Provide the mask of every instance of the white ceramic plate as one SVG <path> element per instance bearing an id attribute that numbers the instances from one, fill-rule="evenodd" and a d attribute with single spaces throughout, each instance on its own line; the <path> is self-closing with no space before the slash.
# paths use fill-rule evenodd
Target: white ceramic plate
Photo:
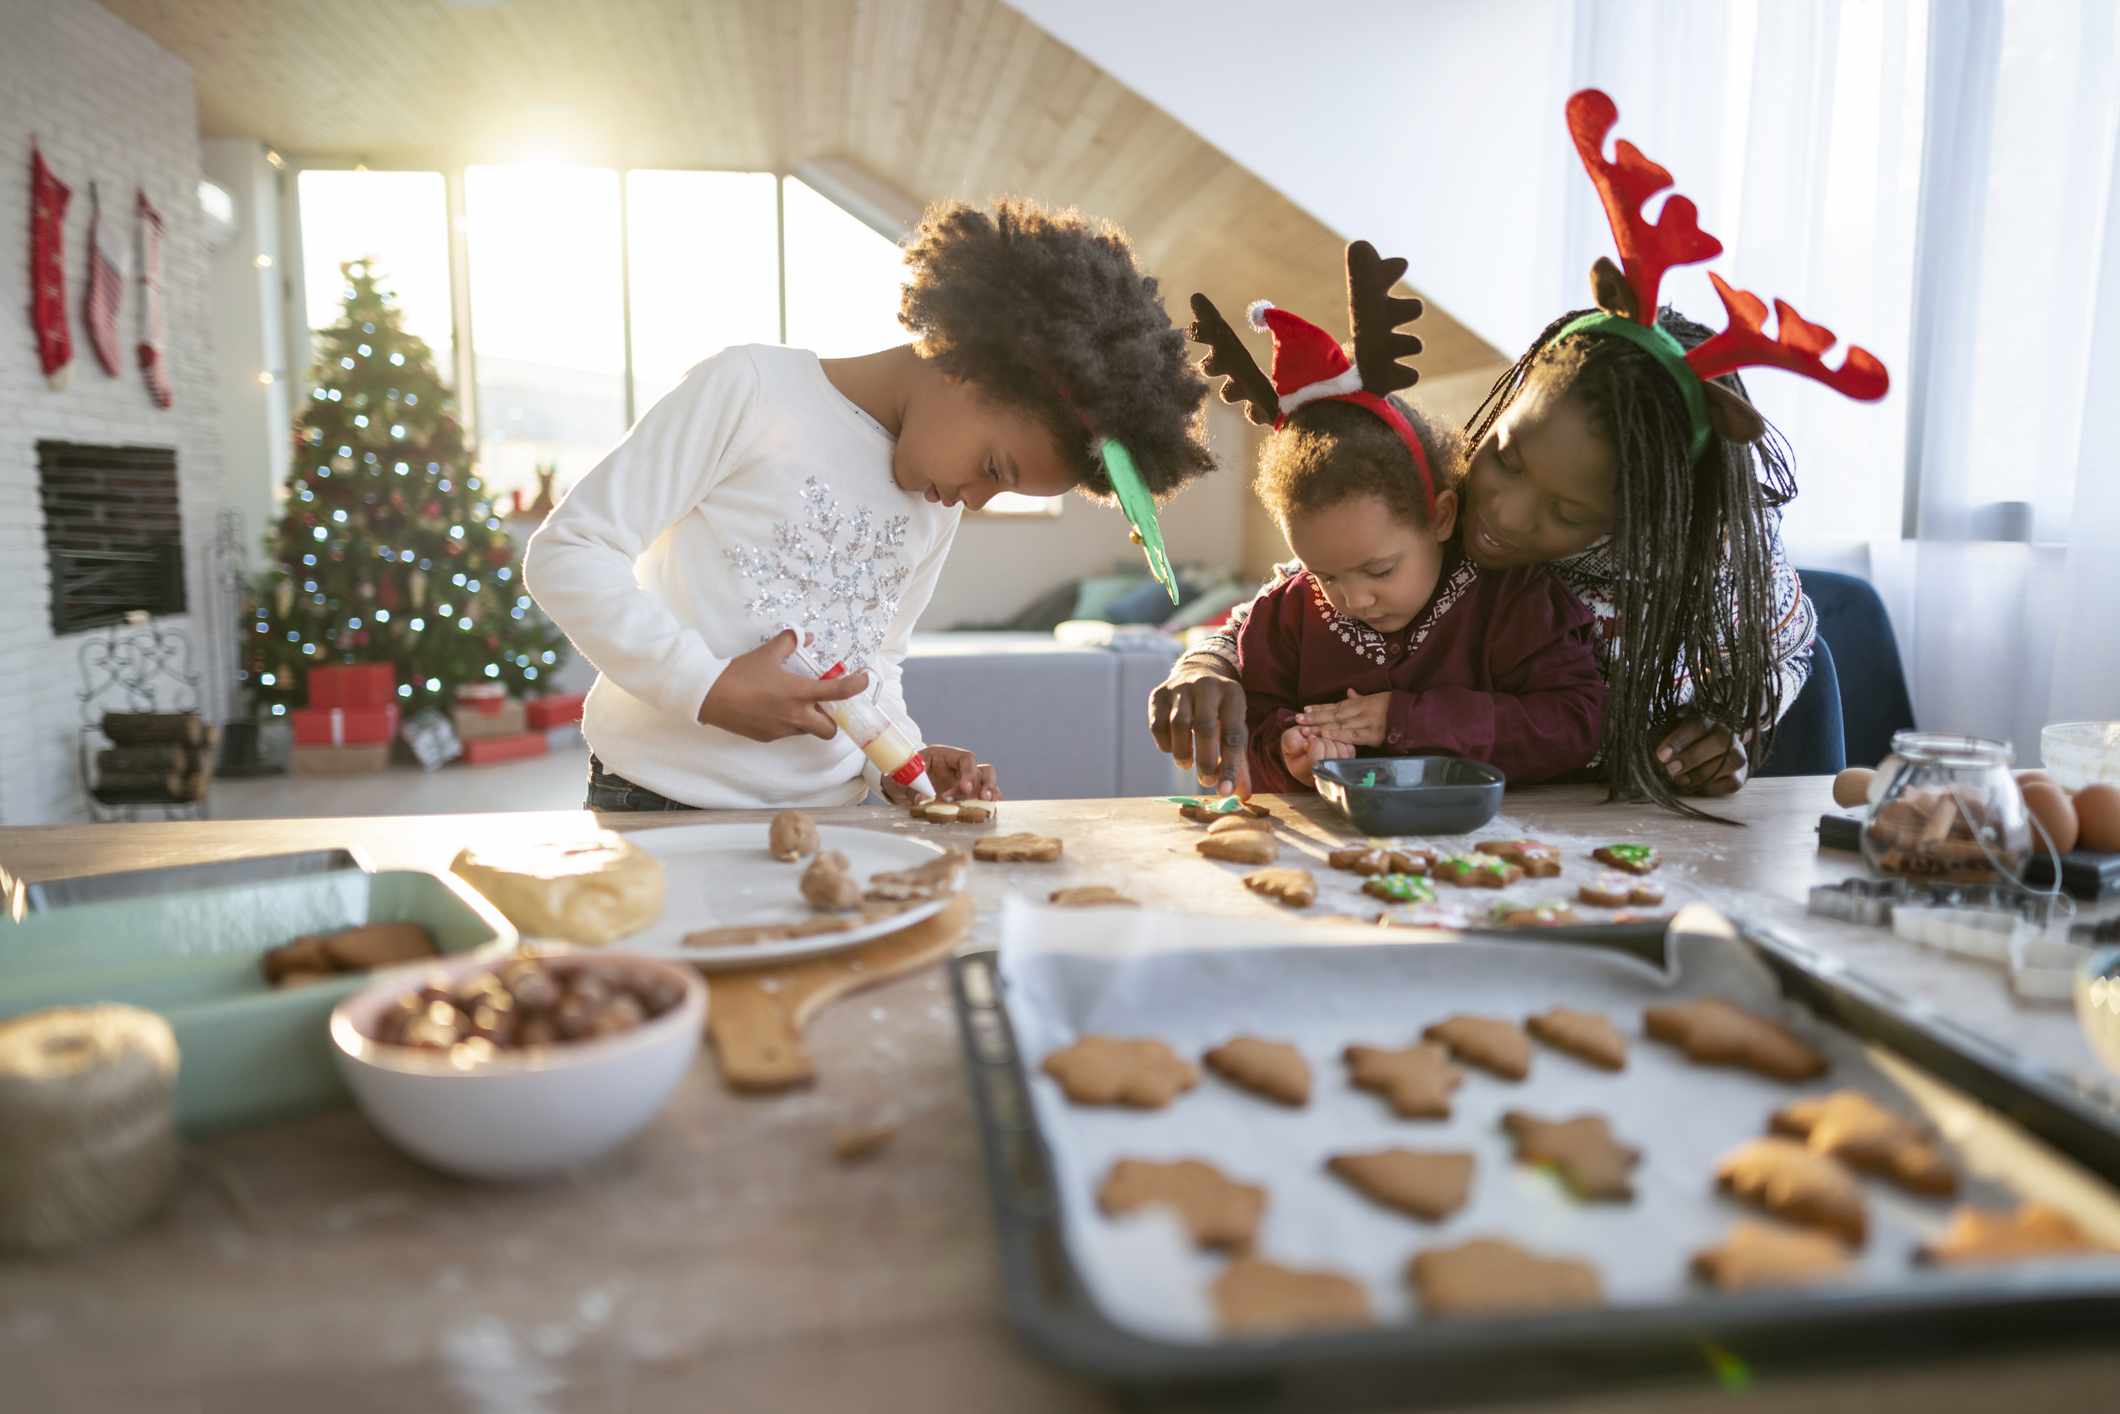
<path id="1" fill-rule="evenodd" d="M 805 921 L 817 915 L 799 893 L 799 879 L 809 859 L 788 863 L 773 859 L 766 849 L 767 827 L 761 823 L 700 825 L 630 831 L 625 838 L 660 859 L 666 871 L 666 903 L 658 921 L 615 942 L 614 949 L 687 961 L 709 967 L 733 967 L 836 951 L 897 930 L 941 911 L 947 898 L 922 902 L 887 918 L 812 937 L 720 947 L 684 947 L 682 938 L 701 929 L 738 925 Z M 946 852 L 939 846 L 919 838 L 846 827 L 820 826 L 820 848 L 845 854 L 854 877 L 864 881 L 873 873 L 914 868 Z"/>

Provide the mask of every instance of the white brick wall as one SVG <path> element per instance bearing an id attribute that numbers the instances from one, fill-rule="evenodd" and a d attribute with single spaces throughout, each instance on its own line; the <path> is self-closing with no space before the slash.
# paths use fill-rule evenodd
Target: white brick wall
<path id="1" fill-rule="evenodd" d="M 214 376 L 207 312 L 208 261 L 196 191 L 202 164 L 190 67 L 90 0 L 0 0 L 0 347 L 0 690 L 0 823 L 15 825 L 79 819 L 86 813 L 74 771 L 79 722 L 77 656 L 81 636 L 53 639 L 35 452 L 39 438 L 173 446 L 177 448 L 191 606 L 203 605 L 205 553 L 211 542 L 222 488 Z M 166 218 L 163 269 L 174 407 L 155 409 L 131 353 L 140 329 L 137 284 L 128 284 L 119 322 L 127 361 L 114 380 L 95 362 L 81 317 L 92 179 L 100 185 L 106 222 L 116 219 L 128 251 L 137 251 L 133 191 L 143 190 Z M 74 353 L 68 386 L 54 393 L 41 375 L 27 315 L 28 169 L 32 135 L 59 178 L 73 189 L 63 242 Z M 204 645 L 193 631 L 195 655 L 203 665 Z"/>

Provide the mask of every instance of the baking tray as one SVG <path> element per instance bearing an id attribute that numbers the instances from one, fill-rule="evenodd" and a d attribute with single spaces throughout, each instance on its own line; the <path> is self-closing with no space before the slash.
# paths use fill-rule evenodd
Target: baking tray
<path id="1" fill-rule="evenodd" d="M 331 1055 L 327 1022 L 332 1008 L 373 976 L 363 972 L 284 991 L 271 988 L 260 975 L 259 954 L 297 936 L 383 922 L 416 922 L 428 928 L 443 952 L 514 948 L 518 932 L 493 906 L 452 875 L 351 868 L 51 908 L 0 926 L 0 1019 L 53 1006 L 117 1002 L 155 1011 L 171 1022 L 181 1054 L 175 1113 L 181 1130 L 194 1134 L 291 1117 L 343 1099 L 346 1093 Z"/>
<path id="2" fill-rule="evenodd" d="M 320 849 L 149 869 L 76 876 L 16 884 L 19 903 L 12 911 L 17 918 L 54 908 L 231 885 L 244 884 L 370 868 L 364 857 L 351 849 Z"/>
<path id="3" fill-rule="evenodd" d="M 2120 1260 L 1927 1273 L 1893 1285 L 1700 1295 L 1582 1312 L 1481 1320 L 1402 1320 L 1375 1328 L 1244 1341 L 1161 1338 L 1115 1322 L 1099 1304 L 1071 1249 L 1053 1161 L 1029 1086 L 1034 1057 L 1021 1053 L 994 949 L 955 958 L 951 976 L 998 1225 L 1006 1301 L 1020 1332 L 1044 1355 L 1069 1369 L 1167 1403 L 1270 1409 L 1429 1405 L 1599 1390 L 1644 1382 L 1683 1381 L 1702 1386 L 1759 1374 L 1861 1365 L 2020 1342 L 2107 1338 L 2120 1311 Z M 1729 943 L 1763 966 L 1786 1000 L 1808 1010 L 1821 1038 L 1885 1051 L 1923 1077 L 1992 1110 L 2108 1184 L 2120 1183 L 2120 1113 L 1784 936 L 1758 932 Z M 1602 950 L 1612 941 L 1637 961 L 1677 945 L 1637 926 L 1508 933 L 1518 949 Z M 1394 1264 L 1415 1249 L 1473 1235 L 1452 1225 L 1438 1232 L 1395 1218 Z M 1458 1144 L 1463 1134 L 1398 1124 L 1389 1142 Z M 1407 1006 L 1404 1033 L 1456 1007 L 1424 999 Z M 1874 1221 L 1904 1203 L 1875 1182 L 1864 1181 Z M 1285 933 L 1321 957 L 1341 952 L 1316 928 Z M 1529 1085 L 1507 1095 L 1537 1113 L 1558 1112 Z M 1416 954 L 1430 943 L 1372 943 L 1367 949 Z M 1663 1135 L 1619 1132 L 1654 1155 Z M 1567 1251 L 1532 1232 L 1519 1238 L 1538 1250 Z M 1517 1010 L 1534 1010 L 1558 999 L 1539 991 Z M 1482 1147 L 1483 1184 L 1502 1184 Z M 1475 1074 L 1459 1097 L 1498 1083 Z M 1336 1067 L 1319 1072 L 1323 1090 L 1342 1083 Z M 1543 1049 L 1533 1067 L 1568 1065 Z M 1277 1122 L 1260 1109 L 1246 1112 L 1260 1128 Z M 1933 1207 L 1937 1227 L 1949 1205 Z"/>

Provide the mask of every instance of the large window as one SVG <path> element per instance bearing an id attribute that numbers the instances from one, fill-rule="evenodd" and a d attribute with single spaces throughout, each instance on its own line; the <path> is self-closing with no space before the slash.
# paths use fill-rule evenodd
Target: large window
<path id="1" fill-rule="evenodd" d="M 326 329 L 338 321 L 345 285 L 340 266 L 355 259 L 370 259 L 385 288 L 395 293 L 408 331 L 427 341 L 444 373 L 454 365 L 454 348 L 446 184 L 440 172 L 310 169 L 298 174 L 303 302 L 308 330 Z M 305 355 L 296 365 L 305 370 L 309 361 Z"/>
<path id="2" fill-rule="evenodd" d="M 551 464 L 563 486 L 589 470 L 623 434 L 627 419 L 626 364 L 618 175 L 608 169 L 522 164 L 468 169 L 465 174 L 465 207 L 479 456 L 482 477 L 497 497 L 535 493 L 538 466 Z"/>
<path id="3" fill-rule="evenodd" d="M 840 358 L 904 342 L 898 312 L 904 260 L 896 242 L 794 176 L 727 171 L 611 169 L 528 163 L 465 168 L 457 212 L 443 173 L 304 169 L 298 183 L 305 312 L 312 331 L 335 321 L 341 293 L 340 261 L 373 258 L 404 305 L 408 326 L 427 340 L 455 385 L 472 384 L 476 397 L 462 399 L 484 479 L 498 501 L 536 496 L 539 467 L 552 467 L 561 492 L 591 468 L 639 417 L 701 360 L 732 344 L 785 343 Z M 989 502 L 989 511 L 1051 513 L 1058 500 L 1002 495 Z M 452 259 L 468 288 L 452 303 Z M 468 341 L 456 328 L 468 306 Z"/>

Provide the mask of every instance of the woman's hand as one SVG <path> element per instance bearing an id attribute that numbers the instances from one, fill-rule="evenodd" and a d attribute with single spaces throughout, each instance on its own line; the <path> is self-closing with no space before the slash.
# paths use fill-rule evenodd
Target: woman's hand
<path id="1" fill-rule="evenodd" d="M 1749 777 L 1749 755 L 1744 739 L 1727 728 L 1698 716 L 1685 717 L 1657 746 L 1655 754 L 1659 766 L 1670 776 L 1674 787 L 1681 793 L 1716 796 L 1736 793 Z"/>
<path id="2" fill-rule="evenodd" d="M 1335 741 L 1352 746 L 1380 747 L 1385 744 L 1391 693 L 1359 694 L 1350 689 L 1344 701 L 1316 705 L 1303 710 L 1297 717 L 1298 722 Z"/>
<path id="3" fill-rule="evenodd" d="M 1158 747 L 1182 766 L 1193 766 L 1200 788 L 1222 794 L 1251 795 L 1245 752 L 1248 740 L 1245 691 L 1227 667 L 1210 658 L 1182 660 L 1152 693 L 1149 706 L 1149 727 Z"/>
<path id="4" fill-rule="evenodd" d="M 1315 766 L 1322 761 L 1352 757 L 1356 752 L 1354 746 L 1325 737 L 1310 727 L 1295 725 L 1284 730 L 1280 738 L 1281 756 L 1290 774 L 1303 783 L 1314 785 Z"/>
<path id="5" fill-rule="evenodd" d="M 936 788 L 936 799 L 944 801 L 978 800 L 997 801 L 1002 798 L 995 768 L 989 764 L 978 762 L 973 751 L 944 745 L 929 745 L 922 748 L 931 782 Z M 912 790 L 885 777 L 880 787 L 886 799 L 894 804 L 909 807 L 920 799 Z"/>

